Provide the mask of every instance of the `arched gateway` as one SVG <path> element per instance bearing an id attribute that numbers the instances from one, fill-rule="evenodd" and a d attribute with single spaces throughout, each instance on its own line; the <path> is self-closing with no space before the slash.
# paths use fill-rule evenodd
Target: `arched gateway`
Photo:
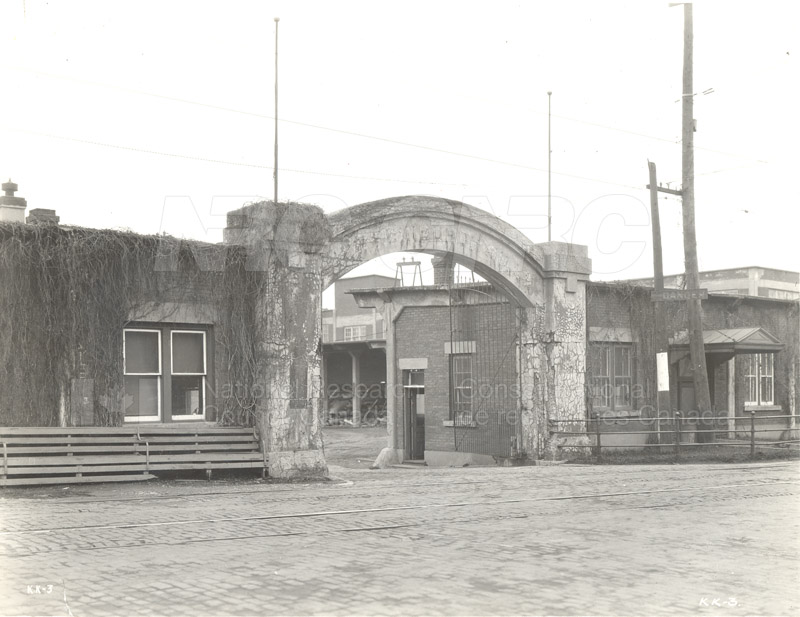
<path id="1" fill-rule="evenodd" d="M 407 196 L 366 203 L 326 215 L 316 206 L 263 203 L 251 205 L 229 213 L 225 242 L 247 247 L 250 268 L 266 271 L 268 283 L 257 303 L 258 378 L 268 392 L 257 410 L 271 475 L 278 477 L 325 475 L 326 467 L 322 450 L 320 414 L 320 355 L 321 293 L 326 287 L 357 266 L 387 253 L 410 251 L 450 257 L 487 279 L 515 305 L 520 326 L 520 448 L 529 459 L 542 458 L 550 445 L 547 419 L 583 418 L 586 338 L 585 309 L 585 283 L 591 270 L 586 247 L 554 242 L 536 245 L 516 229 L 491 214 L 460 202 L 425 196 Z M 389 442 L 380 459 L 388 462 L 401 456 L 401 445 L 397 442 L 395 410 L 389 405 Z"/>

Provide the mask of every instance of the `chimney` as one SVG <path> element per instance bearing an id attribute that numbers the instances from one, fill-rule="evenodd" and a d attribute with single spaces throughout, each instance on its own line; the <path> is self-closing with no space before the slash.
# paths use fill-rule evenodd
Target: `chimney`
<path id="1" fill-rule="evenodd" d="M 25 223 L 25 210 L 27 206 L 27 202 L 24 198 L 16 197 L 14 195 L 19 186 L 10 180 L 6 183 L 2 183 L 1 187 L 5 194 L 0 197 L 0 222 Z"/>
<path id="2" fill-rule="evenodd" d="M 431 262 L 433 267 L 434 275 L 434 285 L 444 285 L 448 286 L 453 284 L 454 280 L 454 259 L 452 254 L 447 254 L 441 257 L 433 257 Z"/>
<path id="3" fill-rule="evenodd" d="M 58 225 L 60 218 L 56 215 L 55 210 L 51 209 L 37 208 L 31 210 L 27 218 L 27 224 L 44 225 Z"/>

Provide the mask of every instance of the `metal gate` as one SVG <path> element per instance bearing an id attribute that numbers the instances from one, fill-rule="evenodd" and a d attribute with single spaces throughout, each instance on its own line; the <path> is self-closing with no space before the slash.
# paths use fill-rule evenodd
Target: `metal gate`
<path id="1" fill-rule="evenodd" d="M 488 283 L 469 283 L 450 286 L 450 342 L 447 351 L 449 368 L 450 410 L 455 451 L 512 458 L 518 454 L 520 418 L 519 407 L 519 326 L 516 307 Z"/>

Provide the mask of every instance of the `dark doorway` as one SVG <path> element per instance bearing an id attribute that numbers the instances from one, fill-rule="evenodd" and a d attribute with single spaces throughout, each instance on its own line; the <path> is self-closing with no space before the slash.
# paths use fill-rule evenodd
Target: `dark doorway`
<path id="1" fill-rule="evenodd" d="M 404 446 L 406 460 L 424 460 L 425 444 L 425 419 L 424 370 L 404 370 L 403 374 L 404 402 L 405 442 Z"/>

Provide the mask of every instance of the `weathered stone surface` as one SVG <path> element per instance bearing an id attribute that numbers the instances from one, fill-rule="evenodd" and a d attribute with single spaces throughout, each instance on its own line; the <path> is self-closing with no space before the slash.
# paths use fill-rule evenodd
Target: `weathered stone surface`
<path id="1" fill-rule="evenodd" d="M 372 464 L 371 469 L 382 469 L 394 464 L 398 464 L 402 462 L 402 450 L 399 450 L 389 447 L 382 449 L 381 451 L 373 464 Z"/>
<path id="2" fill-rule="evenodd" d="M 267 395 L 257 402 L 258 425 L 270 460 L 270 473 L 278 477 L 316 476 L 326 473 L 322 444 L 320 416 L 320 318 L 322 290 L 358 265 L 385 254 L 402 251 L 424 252 L 460 263 L 488 280 L 517 306 L 520 323 L 521 449 L 532 460 L 556 453 L 548 422 L 583 417 L 586 338 L 585 315 L 585 283 L 591 270 L 585 247 L 555 242 L 536 245 L 516 229 L 486 211 L 455 201 L 419 195 L 382 200 L 342 210 L 326 216 L 315 206 L 263 203 L 250 205 L 230 213 L 224 241 L 248 247 L 248 267 L 266 272 L 267 284 L 257 299 L 258 325 L 256 333 L 259 383 L 263 384 Z M 375 464 L 381 467 L 402 457 L 402 420 L 390 396 L 388 408 L 389 443 Z"/>

